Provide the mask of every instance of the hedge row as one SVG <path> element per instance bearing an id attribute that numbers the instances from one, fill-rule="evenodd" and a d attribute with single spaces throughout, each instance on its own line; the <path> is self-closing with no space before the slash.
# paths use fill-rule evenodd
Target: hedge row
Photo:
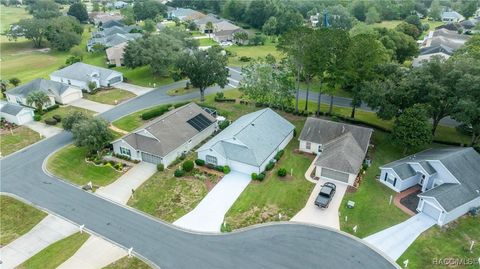
<path id="1" fill-rule="evenodd" d="M 176 108 L 177 108 L 189 103 L 190 102 L 180 102 L 182 103 L 172 104 L 168 104 L 157 107 L 149 110 L 141 114 L 141 118 L 144 120 L 148 120 L 162 115 L 170 110 L 171 107 Z"/>

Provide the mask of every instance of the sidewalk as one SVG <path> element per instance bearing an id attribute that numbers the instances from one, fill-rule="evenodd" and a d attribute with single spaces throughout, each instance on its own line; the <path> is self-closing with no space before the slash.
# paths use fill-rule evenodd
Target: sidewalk
<path id="1" fill-rule="evenodd" d="M 5 269 L 14 268 L 39 252 L 51 244 L 66 237 L 71 235 L 79 230 L 79 227 L 58 217 L 52 215 L 48 215 L 30 231 L 4 247 L 0 249 L 0 255 L 2 263 L 1 268 Z"/>

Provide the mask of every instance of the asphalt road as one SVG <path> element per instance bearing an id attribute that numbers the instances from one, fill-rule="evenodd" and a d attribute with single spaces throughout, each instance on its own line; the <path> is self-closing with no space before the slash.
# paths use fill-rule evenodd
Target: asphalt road
<path id="1" fill-rule="evenodd" d="M 37 206 L 80 225 L 84 224 L 86 229 L 126 248 L 133 248 L 135 253 L 162 268 L 326 268 L 362 268 L 379 269 L 399 267 L 359 240 L 344 234 L 321 228 L 300 224 L 287 223 L 262 226 L 238 232 L 219 235 L 190 233 L 136 211 L 111 202 L 44 173 L 41 166 L 49 154 L 72 142 L 71 133 L 63 132 L 0 160 L 1 175 L 0 192 L 13 194 Z M 120 105 L 100 116 L 111 121 L 140 109 L 155 105 L 181 101 L 198 97 L 198 92 L 182 96 L 171 97 L 164 93 L 179 84 L 163 87 Z M 208 89 L 208 93 L 221 90 L 215 87 Z"/>

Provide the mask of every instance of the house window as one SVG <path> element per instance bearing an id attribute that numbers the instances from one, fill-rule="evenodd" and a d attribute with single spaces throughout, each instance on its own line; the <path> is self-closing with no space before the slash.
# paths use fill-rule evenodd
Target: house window
<path id="1" fill-rule="evenodd" d="M 388 175 L 388 173 L 385 173 L 384 181 L 387 181 Z"/>
<path id="2" fill-rule="evenodd" d="M 68 85 L 71 85 L 71 81 L 69 79 L 68 81 Z"/>
<path id="3" fill-rule="evenodd" d="M 306 149 L 310 150 L 311 148 L 311 143 L 310 142 L 306 142 Z"/>
<path id="4" fill-rule="evenodd" d="M 207 155 L 206 156 L 206 162 L 212 164 L 217 165 L 217 158 L 215 156 Z"/>
<path id="5" fill-rule="evenodd" d="M 22 101 L 20 97 L 16 97 L 16 101 L 18 104 L 22 104 Z"/>
<path id="6" fill-rule="evenodd" d="M 322 146 L 323 145 L 319 145 L 318 148 L 318 152 L 322 152 L 323 151 Z"/>
<path id="7" fill-rule="evenodd" d="M 131 153 L 130 149 L 124 148 L 125 147 L 120 147 L 120 152 L 123 156 L 124 155 L 131 157 Z"/>

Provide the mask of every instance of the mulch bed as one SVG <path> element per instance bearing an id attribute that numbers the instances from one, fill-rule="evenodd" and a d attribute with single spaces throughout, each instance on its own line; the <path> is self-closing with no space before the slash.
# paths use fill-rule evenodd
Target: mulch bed
<path id="1" fill-rule="evenodd" d="M 401 204 L 406 207 L 413 212 L 416 212 L 416 209 L 418 205 L 419 201 L 420 198 L 418 196 L 421 192 L 421 190 L 417 190 L 419 191 L 414 192 L 403 198 L 400 201 Z"/>
<path id="2" fill-rule="evenodd" d="M 223 177 L 224 175 L 224 173 L 216 170 L 215 169 L 211 169 L 204 166 L 196 166 L 197 169 L 203 172 L 210 174 L 212 174 Z"/>
<path id="3" fill-rule="evenodd" d="M 302 155 L 306 157 L 307 157 L 312 160 L 315 159 L 316 155 L 314 154 L 308 153 L 301 151 L 298 149 L 294 149 L 293 152 L 295 154 Z"/>

